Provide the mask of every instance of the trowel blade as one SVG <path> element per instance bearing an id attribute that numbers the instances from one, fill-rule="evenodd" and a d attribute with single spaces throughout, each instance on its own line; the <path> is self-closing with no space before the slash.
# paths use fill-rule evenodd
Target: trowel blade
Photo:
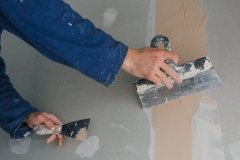
<path id="1" fill-rule="evenodd" d="M 176 99 L 180 97 L 185 96 L 208 89 L 221 85 L 222 83 L 219 77 L 213 68 L 209 58 L 205 57 L 189 62 L 174 68 L 177 73 L 182 77 L 182 83 L 178 84 L 169 77 L 168 77 L 171 82 L 172 80 L 173 85 L 173 89 L 168 89 L 165 85 L 157 86 L 152 83 L 152 82 L 145 79 L 140 80 L 137 82 L 135 84 L 140 101 L 142 105 L 142 107 L 146 109 L 159 104 L 165 103 L 166 101 L 170 101 Z"/>

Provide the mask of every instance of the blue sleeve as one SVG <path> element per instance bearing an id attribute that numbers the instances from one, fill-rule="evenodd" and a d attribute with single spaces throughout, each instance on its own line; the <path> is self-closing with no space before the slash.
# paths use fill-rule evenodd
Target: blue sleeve
<path id="1" fill-rule="evenodd" d="M 119 71 L 125 58 L 128 49 L 129 48 L 122 43 L 113 39 L 112 37 L 101 30 L 96 28 L 90 20 L 84 19 L 67 4 L 60 0 L 0 0 L 0 27 L 18 36 L 35 48 L 45 56 L 52 60 L 71 67 L 81 72 L 87 76 L 107 86 L 111 85 Z"/>
<path id="2" fill-rule="evenodd" d="M 2 58 L 0 56 L 0 127 L 8 133 L 9 133 L 12 138 L 15 139 L 21 139 L 25 137 L 28 132 L 32 131 L 32 129 L 28 127 L 26 123 L 24 123 L 24 121 L 29 114 L 38 111 L 36 108 L 31 107 L 31 105 L 21 97 L 18 93 L 13 87 L 8 76 L 6 75 L 5 70 L 6 70 L 4 62 Z M 2 31 L 0 27 L 0 35 Z"/>

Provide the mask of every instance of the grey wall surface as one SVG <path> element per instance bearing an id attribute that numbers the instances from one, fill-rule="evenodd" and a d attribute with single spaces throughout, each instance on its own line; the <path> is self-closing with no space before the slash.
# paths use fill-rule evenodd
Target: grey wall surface
<path id="1" fill-rule="evenodd" d="M 51 113 L 55 115 L 64 122 L 68 122 L 80 119 L 91 118 L 91 122 L 89 128 L 87 137 L 94 136 L 99 137 L 99 142 L 100 150 L 96 152 L 91 159 L 96 160 L 102 159 L 107 160 L 125 159 L 148 160 L 147 151 L 150 143 L 149 130 L 149 124 L 147 116 L 140 106 L 136 92 L 133 83 L 138 79 L 129 75 L 122 70 L 114 83 L 111 87 L 106 87 L 70 68 L 51 61 L 43 56 L 32 48 L 16 37 L 4 31 L 2 37 L 2 54 L 7 66 L 7 72 L 10 77 L 12 82 L 21 95 L 30 102 L 32 106 L 37 107 L 39 110 Z M 146 0 L 130 0 L 119 1 L 101 0 L 69 0 L 70 5 L 85 18 L 91 19 L 96 26 L 102 29 L 111 35 L 116 39 L 121 41 L 131 47 L 136 48 L 144 47 L 145 43 L 147 15 L 149 2 Z M 12 153 L 8 144 L 10 140 L 10 136 L 0 129 L 0 160 L 27 159 L 51 160 L 58 159 L 67 159 L 71 160 L 76 159 L 86 159 L 74 154 L 81 142 L 76 140 L 69 139 L 65 139 L 62 147 L 57 147 L 56 142 L 46 145 L 44 140 L 49 136 L 39 136 L 32 134 L 30 136 L 32 140 L 30 147 L 27 153 L 23 155 L 19 155 Z M 108 29 L 103 26 L 103 14 L 106 9 L 112 7 L 120 11 L 115 23 Z"/>
<path id="2" fill-rule="evenodd" d="M 209 17 L 206 28 L 208 45 L 207 46 L 209 52 L 209 56 L 213 63 L 218 74 L 223 82 L 222 86 L 215 89 L 206 91 L 205 94 L 212 98 L 216 101 L 218 105 L 218 109 L 216 112 L 216 117 L 215 121 L 221 125 L 222 132 L 223 136 L 223 140 L 221 146 L 224 147 L 224 151 L 226 156 L 226 160 L 230 160 L 234 159 L 230 156 L 229 149 L 229 145 L 235 142 L 239 142 L 240 140 L 240 100 L 240 82 L 239 84 L 240 74 L 239 64 L 240 56 L 240 31 L 239 33 L 240 25 L 240 18 L 239 20 L 240 12 L 239 8 L 240 6 L 240 1 L 236 0 L 203 0 L 204 7 L 204 11 L 209 12 Z"/>
<path id="3" fill-rule="evenodd" d="M 127 74 L 122 70 L 113 85 L 109 88 L 105 87 L 86 77 L 80 73 L 68 67 L 58 64 L 47 59 L 39 53 L 19 39 L 8 33 L 4 32 L 2 36 L 2 50 L 1 54 L 6 62 L 7 68 L 7 72 L 10 77 L 12 82 L 21 95 L 30 102 L 33 106 L 38 108 L 42 111 L 52 113 L 65 122 L 86 118 L 91 118 L 88 136 L 95 136 L 99 137 L 100 143 L 99 142 L 100 150 L 90 159 L 95 160 L 145 160 L 149 159 L 147 153 L 150 142 L 149 125 L 146 113 L 142 111 L 133 84 L 137 79 Z M 234 0 L 203 0 L 204 9 L 209 13 L 209 19 L 206 27 L 209 56 L 213 63 L 217 72 L 223 81 L 224 85 L 218 88 L 204 92 L 204 94 L 214 99 L 218 104 L 217 116 L 215 121 L 221 125 L 223 134 L 223 143 L 218 145 L 225 147 L 224 151 L 226 155 L 226 160 L 231 159 L 228 149 L 228 146 L 234 142 L 240 141 L 239 132 L 240 134 L 240 104 L 239 99 L 240 85 L 239 81 L 240 77 L 239 69 L 240 51 L 239 43 L 240 41 L 240 34 L 239 30 L 240 26 L 240 1 Z M 145 46 L 146 26 L 149 0 L 123 0 L 119 1 L 101 0 L 68 0 L 67 2 L 85 18 L 92 20 L 95 25 L 110 34 L 115 38 L 134 48 L 139 48 Z M 10 160 L 17 159 L 21 160 L 32 159 L 50 160 L 59 159 L 82 159 L 73 153 L 81 142 L 70 139 L 65 139 L 62 147 L 57 147 L 56 143 L 52 143 L 47 145 L 43 142 L 48 136 L 38 136 L 31 134 L 32 141 L 29 149 L 27 153 L 23 155 L 19 155 L 12 153 L 8 144 L 10 136 L 0 129 L 0 160 Z M 113 7 L 119 11 L 119 14 L 116 21 L 112 27 L 108 29 L 102 25 L 102 16 L 106 8 Z M 120 125 L 125 127 L 126 129 L 119 127 L 111 127 L 115 125 Z M 134 148 L 134 150 L 130 150 L 126 147 Z"/>

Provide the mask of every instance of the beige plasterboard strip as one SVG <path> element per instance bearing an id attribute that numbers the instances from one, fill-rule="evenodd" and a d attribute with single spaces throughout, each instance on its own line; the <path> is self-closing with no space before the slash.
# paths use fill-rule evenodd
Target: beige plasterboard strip
<path id="1" fill-rule="evenodd" d="M 155 31 L 157 35 L 162 34 L 169 38 L 172 46 L 172 51 L 177 53 L 180 59 L 179 64 L 206 56 L 206 42 L 205 25 L 207 20 L 208 14 L 206 14 L 202 19 L 202 5 L 200 0 L 156 0 L 156 27 Z"/>
<path id="2" fill-rule="evenodd" d="M 155 160 L 192 160 L 192 146 L 193 142 L 192 129 L 192 119 L 194 114 L 198 108 L 202 96 L 200 92 L 197 94 L 186 97 L 180 98 L 171 102 L 168 102 L 162 105 L 157 106 L 152 108 L 152 123 L 155 133 L 155 146 L 154 154 Z"/>
<path id="3" fill-rule="evenodd" d="M 202 5 L 200 0 L 156 0 L 156 20 L 155 33 L 167 36 L 170 40 L 172 51 L 177 53 L 180 59 L 179 63 L 181 64 L 190 61 L 206 56 L 206 42 L 205 25 L 208 17 L 207 13 L 202 19 Z M 193 142 L 192 127 L 192 118 L 196 110 L 198 109 L 202 95 L 200 92 L 196 94 L 181 98 L 152 108 L 152 119 L 151 121 L 155 132 L 154 149 L 154 160 L 192 160 L 192 146 Z"/>

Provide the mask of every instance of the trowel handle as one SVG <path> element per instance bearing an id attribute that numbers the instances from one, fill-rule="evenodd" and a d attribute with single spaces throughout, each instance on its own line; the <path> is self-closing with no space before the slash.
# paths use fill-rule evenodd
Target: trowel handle
<path id="1" fill-rule="evenodd" d="M 154 37 L 151 42 L 151 47 L 154 48 L 158 48 L 157 44 L 158 42 L 162 42 L 164 45 L 165 51 L 171 51 L 171 46 L 169 40 L 166 36 L 160 35 L 158 35 Z"/>
<path id="2" fill-rule="evenodd" d="M 49 129 L 44 125 L 37 125 L 39 126 L 35 126 L 33 129 L 34 132 L 38 135 L 44 135 L 53 134 L 61 131 L 62 126 L 60 125 L 55 125 L 54 128 L 50 129 Z"/>
<path id="3" fill-rule="evenodd" d="M 154 48 L 158 48 L 157 44 L 158 42 L 162 42 L 164 45 L 165 52 L 166 51 L 171 51 L 171 47 L 169 39 L 165 36 L 161 35 L 158 35 L 154 37 L 151 42 L 151 47 Z M 166 63 L 172 67 L 173 68 L 177 67 L 176 63 L 175 65 L 171 60 L 165 60 L 165 64 Z"/>

